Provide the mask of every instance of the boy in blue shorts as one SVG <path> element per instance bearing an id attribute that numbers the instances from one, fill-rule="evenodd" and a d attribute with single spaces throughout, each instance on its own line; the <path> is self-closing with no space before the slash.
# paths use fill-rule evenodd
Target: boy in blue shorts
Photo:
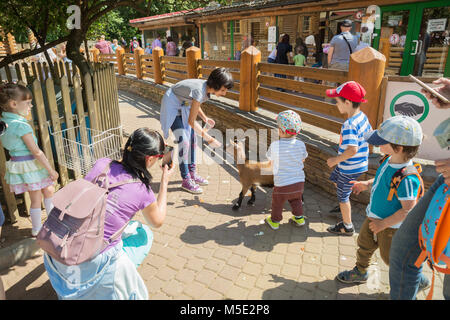
<path id="1" fill-rule="evenodd" d="M 423 137 L 421 126 L 416 120 L 406 116 L 395 116 L 383 122 L 379 129 L 367 134 L 366 139 L 369 144 L 380 146 L 380 151 L 386 155 L 382 160 L 374 179 L 366 181 L 353 181 L 353 191 L 357 194 L 371 187 L 370 201 L 366 209 L 367 216 L 361 228 L 357 241 L 358 247 L 356 257 L 356 266 L 351 270 L 341 272 L 336 276 L 337 280 L 346 283 L 362 283 L 367 281 L 368 277 L 367 271 L 372 256 L 376 249 L 380 248 L 380 255 L 384 262 L 389 266 L 389 255 L 392 239 L 395 233 L 400 226 L 410 210 L 414 207 L 418 199 L 423 193 L 423 182 L 420 176 L 420 170 L 413 164 L 412 159 L 417 153 Z M 424 289 L 429 283 L 428 279 L 422 278 L 419 288 Z"/>
<path id="2" fill-rule="evenodd" d="M 360 109 L 360 104 L 368 101 L 364 99 L 366 91 L 360 84 L 354 81 L 349 81 L 334 89 L 326 90 L 327 97 L 336 98 L 336 105 L 340 113 L 346 114 L 348 118 L 343 124 L 341 129 L 340 142 L 338 156 L 329 158 L 326 162 L 330 168 L 336 166 L 331 174 L 330 179 L 337 186 L 337 195 L 339 203 L 339 209 L 342 214 L 343 220 L 335 225 L 328 228 L 329 232 L 340 235 L 352 236 L 354 232 L 351 216 L 351 205 L 349 199 L 351 192 L 352 185 L 350 181 L 356 180 L 360 175 L 368 170 L 368 160 L 369 148 L 367 143 L 364 139 L 364 134 L 373 130 L 367 117 Z"/>

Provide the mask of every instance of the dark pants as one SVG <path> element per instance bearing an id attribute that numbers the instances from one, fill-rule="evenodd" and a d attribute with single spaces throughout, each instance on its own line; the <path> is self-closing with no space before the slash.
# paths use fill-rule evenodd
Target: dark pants
<path id="1" fill-rule="evenodd" d="M 303 193 L 304 189 L 304 182 L 301 182 L 281 187 L 274 187 L 272 195 L 272 210 L 271 217 L 272 221 L 276 222 L 280 222 L 282 219 L 282 213 L 284 204 L 287 200 L 290 204 L 292 209 L 292 215 L 299 217 L 303 215 L 302 198 Z"/>
<path id="2" fill-rule="evenodd" d="M 190 139 L 187 138 L 188 136 L 186 129 L 184 129 L 181 116 L 177 116 L 174 122 L 171 127 L 171 129 L 174 134 L 176 138 L 178 143 L 179 161 L 179 167 L 181 174 L 182 178 L 185 179 L 190 177 L 189 172 L 195 171 L 195 159 L 196 139 L 194 130 L 190 127 Z"/>

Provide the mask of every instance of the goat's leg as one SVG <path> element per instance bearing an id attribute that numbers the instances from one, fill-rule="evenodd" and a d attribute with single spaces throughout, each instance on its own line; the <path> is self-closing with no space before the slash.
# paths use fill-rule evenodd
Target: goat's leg
<path id="1" fill-rule="evenodd" d="M 253 206 L 255 202 L 256 190 L 256 186 L 254 185 L 252 185 L 250 189 L 251 191 L 251 197 L 247 203 L 249 206 Z"/>
<path id="2" fill-rule="evenodd" d="M 250 186 L 244 186 L 243 185 L 242 190 L 239 195 L 239 197 L 237 201 L 234 205 L 232 209 L 234 210 L 238 210 L 241 207 L 242 201 L 248 190 Z"/>

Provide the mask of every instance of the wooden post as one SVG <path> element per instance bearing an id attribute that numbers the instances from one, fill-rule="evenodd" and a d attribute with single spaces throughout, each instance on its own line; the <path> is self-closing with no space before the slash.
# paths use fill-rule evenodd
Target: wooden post
<path id="1" fill-rule="evenodd" d="M 201 58 L 201 49 L 197 47 L 193 46 L 186 50 L 186 61 L 188 74 L 188 78 L 199 78 L 201 73 L 199 70 L 198 66 L 198 62 Z"/>
<path id="2" fill-rule="evenodd" d="M 142 56 L 144 53 L 144 49 L 140 48 L 138 48 L 134 50 L 134 60 L 136 68 L 136 76 L 138 79 L 142 79 L 143 78 L 142 65 Z"/>
<path id="3" fill-rule="evenodd" d="M 117 48 L 116 53 L 117 59 L 116 57 L 117 62 L 118 72 L 119 75 L 125 75 L 124 62 L 124 56 L 125 52 L 124 48 L 120 47 L 121 48 Z"/>
<path id="4" fill-rule="evenodd" d="M 386 59 L 384 55 L 371 47 L 367 47 L 354 53 L 350 56 L 350 60 L 348 77 L 349 79 L 357 82 L 363 86 L 366 91 L 365 99 L 369 101 L 362 104 L 361 109 L 367 116 L 372 127 L 377 129 L 378 123 L 378 118 L 381 94 L 381 86 L 385 70 L 385 65 Z"/>
<path id="5" fill-rule="evenodd" d="M 240 85 L 239 106 L 240 110 L 247 111 L 256 111 L 257 89 L 257 66 L 261 59 L 261 53 L 256 47 L 250 46 L 241 53 L 240 78 Z"/>
<path id="6" fill-rule="evenodd" d="M 379 48 L 380 48 L 380 52 L 385 56 L 386 60 L 385 65 L 386 63 L 386 68 L 389 64 L 389 58 L 390 54 L 391 44 L 389 41 L 389 39 L 380 39 Z"/>
<path id="7" fill-rule="evenodd" d="M 95 48 L 93 50 L 93 61 L 95 62 L 99 62 L 99 57 L 100 53 L 99 49 Z"/>
<path id="8" fill-rule="evenodd" d="M 161 60 L 164 53 L 162 48 L 158 47 L 154 48 L 152 53 L 153 57 L 154 73 L 154 80 L 156 84 L 163 84 L 163 74 L 165 70 L 164 66 Z"/>

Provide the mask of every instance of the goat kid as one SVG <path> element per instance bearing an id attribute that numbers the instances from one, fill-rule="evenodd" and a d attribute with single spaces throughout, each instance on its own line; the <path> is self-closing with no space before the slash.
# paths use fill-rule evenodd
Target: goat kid
<path id="1" fill-rule="evenodd" d="M 232 208 L 234 210 L 238 210 L 241 206 L 242 200 L 250 188 L 251 193 L 251 197 L 247 203 L 250 206 L 254 205 L 255 201 L 256 186 L 273 187 L 274 185 L 274 180 L 271 162 L 257 162 L 251 163 L 246 159 L 244 145 L 240 140 L 236 143 L 231 140 L 226 147 L 226 152 L 232 154 L 238 170 L 239 172 L 240 182 L 242 186 L 242 190 L 237 201 Z"/>

